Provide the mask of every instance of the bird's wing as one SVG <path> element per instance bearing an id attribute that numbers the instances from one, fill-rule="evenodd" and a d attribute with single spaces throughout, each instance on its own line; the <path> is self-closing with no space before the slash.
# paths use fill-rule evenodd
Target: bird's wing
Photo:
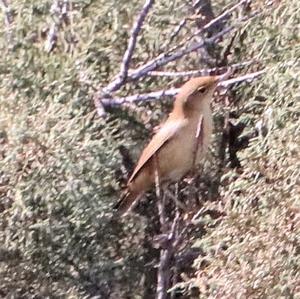
<path id="1" fill-rule="evenodd" d="M 173 138 L 180 129 L 185 126 L 185 121 L 181 120 L 173 120 L 171 121 L 167 121 L 161 128 L 153 137 L 149 144 L 146 147 L 142 153 L 140 158 L 134 171 L 129 180 L 129 183 L 133 180 L 146 163 L 169 141 Z"/>

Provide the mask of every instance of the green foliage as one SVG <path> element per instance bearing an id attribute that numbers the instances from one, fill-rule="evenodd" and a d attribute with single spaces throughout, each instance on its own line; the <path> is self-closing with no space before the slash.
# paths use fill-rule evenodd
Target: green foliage
<path id="1" fill-rule="evenodd" d="M 127 109 L 114 110 L 106 119 L 100 119 L 96 116 L 92 97 L 97 87 L 103 86 L 117 73 L 135 15 L 141 6 L 141 1 L 73 1 L 72 25 L 60 28 L 56 49 L 48 54 L 45 50 L 45 32 L 53 22 L 50 12 L 52 1 L 13 1 L 14 22 L 9 32 L 5 26 L 0 27 L 0 177 L 0 296 L 10 298 L 93 298 L 126 298 L 141 298 L 146 284 L 143 280 L 145 244 L 145 220 L 138 217 L 124 220 L 111 218 L 111 203 L 118 199 L 120 189 L 116 174 L 122 164 L 118 149 L 120 145 L 127 145 L 136 154 L 148 135 L 148 129 L 158 122 L 167 105 L 160 103 L 135 106 L 133 113 Z M 195 261 L 195 272 L 189 283 L 199 287 L 202 298 L 211 297 L 240 298 L 289 297 L 298 294 L 300 233 L 299 216 L 299 79 L 299 25 L 300 8 L 297 0 L 281 2 L 276 8 L 265 8 L 263 14 L 255 18 L 241 31 L 231 59 L 233 63 L 256 57 L 268 70 L 260 80 L 235 87 L 238 100 L 234 108 L 239 120 L 246 124 L 246 130 L 252 130 L 259 121 L 268 129 L 267 135 L 252 139 L 249 147 L 239 152 L 243 172 L 225 167 L 221 182 L 221 195 L 217 202 L 207 202 L 226 215 L 216 219 L 204 219 L 206 235 L 195 242 L 195 246 L 203 248 L 204 254 Z M 157 1 L 144 27 L 133 61 L 132 68 L 160 53 L 173 28 L 185 15 L 181 1 Z M 126 86 L 120 94 L 140 90 L 146 91 L 177 82 L 150 78 L 133 86 Z M 170 69 L 185 70 L 199 67 L 194 56 L 171 64 Z M 71 35 L 77 42 L 72 46 L 66 41 Z M 187 28 L 174 42 L 178 42 L 188 32 Z M 257 7 L 265 5 L 260 1 L 255 1 Z"/>
<path id="2" fill-rule="evenodd" d="M 3 54 L 0 61 L 0 111 L 1 155 L 0 208 L 1 212 L 0 249 L 0 295 L 14 298 L 74 296 L 83 298 L 97 295 L 104 298 L 118 287 L 120 294 L 131 292 L 132 287 L 139 293 L 140 273 L 142 249 L 137 239 L 143 232 L 143 223 L 139 222 L 137 226 L 129 225 L 125 230 L 119 221 L 111 219 L 111 203 L 117 199 L 119 186 L 116 181 L 115 171 L 121 163 L 117 148 L 126 136 L 134 138 L 122 128 L 130 126 L 122 114 L 100 120 L 96 117 L 92 100 L 93 86 L 99 85 L 99 80 L 110 75 L 106 57 L 110 55 L 104 29 L 108 30 L 113 18 L 99 24 L 93 19 L 93 24 L 102 25 L 98 29 L 90 24 L 85 24 L 90 3 L 81 4 L 73 9 L 78 15 L 74 20 L 74 30 L 81 41 L 72 54 L 65 52 L 62 33 L 58 39 L 58 46 L 53 53 L 47 54 L 43 47 L 45 42 L 41 36 L 42 28 L 52 21 L 46 22 L 51 2 L 19 1 L 15 6 L 15 22 L 12 29 L 12 43 L 7 45 L 5 27 L 2 26 L 1 50 Z M 93 13 L 93 17 L 105 20 L 104 16 L 111 7 Z M 93 35 L 93 39 L 85 43 Z"/>
<path id="3" fill-rule="evenodd" d="M 268 72 L 256 82 L 240 88 L 238 92 L 240 99 L 237 108 L 240 120 L 245 123 L 250 130 L 259 124 L 268 129 L 267 134 L 253 138 L 248 148 L 239 153 L 243 170 L 226 170 L 221 181 L 221 203 L 217 207 L 226 215 L 218 220 L 219 225 L 210 227 L 205 237 L 197 241 L 195 245 L 205 249 L 205 254 L 195 261 L 196 277 L 192 282 L 201 288 L 201 298 L 213 297 L 232 298 L 295 298 L 300 295 L 300 291 L 298 286 L 300 269 L 299 246 L 300 226 L 299 218 L 300 198 L 299 179 L 300 175 L 299 136 L 299 59 L 300 55 L 299 32 L 296 28 L 299 23 L 300 7 L 298 1 L 283 1 L 276 9 L 253 20 L 246 30 L 247 34 L 239 59 L 243 60 L 247 57 L 256 57 L 264 62 Z"/>

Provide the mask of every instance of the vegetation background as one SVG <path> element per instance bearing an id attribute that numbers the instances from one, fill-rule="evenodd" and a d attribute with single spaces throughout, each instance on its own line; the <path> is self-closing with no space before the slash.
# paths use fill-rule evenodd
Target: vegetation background
<path id="1" fill-rule="evenodd" d="M 171 106 L 167 99 L 111 109 L 105 117 L 97 116 L 92 98 L 96 89 L 105 86 L 116 74 L 126 47 L 132 24 L 143 4 L 142 0 L 124 1 L 83 0 L 68 2 L 69 24 L 60 24 L 56 41 L 49 41 L 49 33 L 54 24 L 61 22 L 51 0 L 2 1 L 0 38 L 0 298 L 154 298 L 158 249 L 153 248 L 151 241 L 156 229 L 151 219 L 137 215 L 123 219 L 112 219 L 111 207 L 120 194 L 120 180 L 123 164 L 119 149 L 121 145 L 129 149 L 134 160 L 151 133 L 151 129 L 161 120 Z M 231 95 L 234 99 L 230 107 L 214 106 L 216 124 L 215 145 L 220 138 L 223 129 L 217 122 L 228 112 L 234 124 L 241 124 L 245 128 L 240 138 L 251 136 L 246 145 L 237 152 L 240 167 L 231 167 L 229 153 L 225 153 L 224 162 L 217 178 L 213 163 L 208 163 L 205 191 L 209 199 L 200 204 L 206 212 L 185 237 L 185 247 L 177 250 L 181 252 L 195 252 L 191 260 L 175 264 L 177 275 L 175 291 L 171 296 L 178 298 L 300 298 L 300 120 L 299 62 L 300 54 L 300 4 L 298 0 L 268 1 L 253 0 L 250 9 L 260 12 L 239 27 L 227 63 L 232 64 L 254 59 L 259 61 L 259 68 L 266 68 L 265 74 L 253 82 L 237 84 L 232 87 Z M 191 15 L 188 2 L 157 0 L 147 17 L 132 61 L 134 68 L 161 53 L 174 28 L 186 17 Z M 148 77 L 134 84 L 128 84 L 120 91 L 121 95 L 150 91 L 166 86 L 177 86 L 184 82 L 182 78 L 158 78 Z M 169 70 L 199 69 L 199 51 L 170 65 Z M 222 13 L 233 1 L 211 1 L 214 14 Z M 196 29 L 192 19 L 174 41 L 174 45 Z M 215 47 L 221 53 L 230 43 L 230 35 L 223 38 Z M 240 8 L 227 21 L 237 26 L 235 22 L 242 13 Z M 217 196 L 209 196 L 216 180 L 218 184 Z M 208 159 L 213 162 L 218 154 L 214 146 Z M 240 73 L 252 72 L 258 67 L 250 65 Z M 154 214 L 155 205 L 150 199 L 149 210 Z M 218 58 L 205 65 L 218 66 Z M 62 7 L 63 1 L 56 6 Z"/>

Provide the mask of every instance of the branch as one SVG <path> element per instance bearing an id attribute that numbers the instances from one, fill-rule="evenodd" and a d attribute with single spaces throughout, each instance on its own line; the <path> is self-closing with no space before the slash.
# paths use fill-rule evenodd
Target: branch
<path id="1" fill-rule="evenodd" d="M 213 43 L 226 34 L 233 30 L 235 28 L 232 26 L 226 28 L 220 32 L 202 42 L 196 43 L 188 48 L 180 50 L 172 54 L 163 53 L 157 57 L 153 60 L 149 62 L 137 69 L 132 71 L 128 75 L 128 79 L 135 80 L 140 78 L 146 75 L 150 72 L 170 62 L 180 58 L 185 55 L 199 49 L 209 43 Z M 240 6 L 248 0 L 243 0 L 238 3 L 208 23 L 194 34 L 187 40 L 184 43 L 191 40 L 192 38 L 210 28 L 218 22 L 223 19 L 227 16 L 233 11 Z M 179 47 L 177 45 L 175 49 L 174 47 L 171 51 L 173 51 Z M 181 44 L 180 47 L 184 47 L 184 44 Z"/>
<path id="2" fill-rule="evenodd" d="M 104 94 L 109 94 L 117 90 L 122 86 L 126 79 L 128 74 L 129 65 L 132 58 L 133 52 L 135 48 L 138 35 L 142 27 L 144 21 L 151 7 L 154 3 L 154 0 L 146 0 L 141 12 L 136 21 L 132 29 L 132 31 L 131 35 L 129 39 L 128 46 L 124 55 L 123 58 L 121 67 L 120 72 L 115 80 L 109 84 L 106 88 L 102 89 Z"/>
<path id="3" fill-rule="evenodd" d="M 57 46 L 59 32 L 63 25 L 67 26 L 72 25 L 72 19 L 71 12 L 72 6 L 69 0 L 60 1 L 56 0 L 53 0 L 52 4 L 50 8 L 50 13 L 53 20 L 46 39 L 45 43 L 44 48 L 47 53 L 51 53 Z M 73 31 L 71 26 L 70 32 L 71 32 L 69 40 L 65 38 L 66 41 L 69 47 L 71 47 L 71 43 L 75 43 L 76 41 Z"/>
<path id="4" fill-rule="evenodd" d="M 179 89 L 169 89 L 167 90 L 161 90 L 159 91 L 142 94 L 138 94 L 130 96 L 124 97 L 115 98 L 111 99 L 112 98 L 107 98 L 101 99 L 101 102 L 104 107 L 110 107 L 119 106 L 123 104 L 126 104 L 136 102 L 141 102 L 141 101 L 145 102 L 153 100 L 157 100 L 165 96 L 171 97 L 176 95 L 178 93 Z"/>
<path id="5" fill-rule="evenodd" d="M 200 70 L 182 71 L 182 72 L 154 71 L 148 73 L 149 76 L 170 77 L 187 77 L 202 76 L 209 75 L 213 73 L 226 71 L 229 68 L 236 69 L 244 67 L 252 64 L 256 61 L 255 60 L 245 61 L 247 62 L 238 63 L 224 67 L 217 67 L 208 69 Z"/>
<path id="6" fill-rule="evenodd" d="M 160 223 L 161 231 L 164 235 L 166 233 L 168 229 L 167 222 L 167 218 L 165 208 L 165 193 L 162 195 L 160 183 L 159 164 L 159 160 L 157 155 L 155 153 L 154 157 L 155 173 L 155 187 L 157 200 L 158 206 L 158 211 Z"/>
<path id="7" fill-rule="evenodd" d="M 5 16 L 5 24 L 8 28 L 13 22 L 13 16 L 7 0 L 1 0 L 0 2 L 4 16 Z"/>
<path id="8" fill-rule="evenodd" d="M 171 265 L 170 267 L 171 260 L 173 256 L 175 248 L 174 244 L 176 243 L 178 223 L 179 223 L 180 215 L 179 211 L 177 209 L 170 231 L 168 235 L 168 240 L 166 248 L 161 248 L 159 265 L 158 269 L 157 282 L 156 299 L 163 299 L 167 298 L 167 293 L 169 288 L 170 280 L 170 273 Z"/>
<path id="9" fill-rule="evenodd" d="M 152 99 L 156 99 L 165 96 L 174 95 L 174 90 L 166 91 L 161 91 L 144 95 L 137 95 L 130 97 L 113 99 L 113 100 L 110 99 L 111 93 L 118 90 L 129 81 L 136 80 L 145 76 L 159 68 L 207 45 L 207 44 L 214 43 L 225 35 L 234 30 L 234 26 L 227 27 L 220 32 L 206 39 L 199 42 L 196 42 L 189 46 L 186 45 L 188 41 L 191 41 L 194 36 L 210 28 L 230 14 L 233 11 L 241 5 L 245 3 L 248 0 L 243 0 L 239 2 L 208 23 L 194 34 L 186 40 L 167 52 L 159 55 L 155 58 L 137 69 L 129 70 L 129 66 L 135 47 L 138 35 L 140 31 L 145 18 L 154 2 L 154 0 L 147 0 L 133 28 L 128 44 L 128 46 L 123 58 L 120 72 L 114 80 L 108 85 L 102 89 L 99 89 L 94 95 L 94 100 L 99 116 L 103 116 L 105 113 L 103 106 L 113 106 L 122 104 L 126 102 L 144 101 Z M 183 20 L 179 25 L 175 32 L 175 36 L 181 29 L 185 23 Z"/>
<path id="10" fill-rule="evenodd" d="M 132 71 L 128 73 L 128 79 L 132 80 L 136 80 L 147 75 L 149 72 L 153 71 L 158 68 L 163 66 L 170 62 L 174 61 L 184 56 L 205 46 L 205 45 L 213 43 L 225 35 L 235 29 L 231 26 L 226 28 L 220 32 L 209 38 L 203 41 L 197 43 L 197 42 L 190 46 L 191 47 L 184 48 L 173 53 L 174 54 L 163 53 L 157 57 L 153 60 L 149 62 L 137 69 Z"/>
<path id="11" fill-rule="evenodd" d="M 234 78 L 220 82 L 220 84 L 222 87 L 226 87 L 233 84 L 245 81 L 249 82 L 253 80 L 261 75 L 267 71 L 264 69 L 259 71 L 247 74 L 246 75 L 235 78 Z"/>
<path id="12" fill-rule="evenodd" d="M 128 69 L 130 61 L 132 57 L 136 42 L 137 36 L 140 31 L 142 24 L 154 1 L 147 0 L 139 17 L 133 28 L 127 49 L 124 55 L 120 72 L 116 79 L 112 81 L 109 85 L 102 89 L 100 89 L 95 93 L 93 97 L 98 115 L 101 117 L 105 114 L 105 107 L 117 106 L 128 103 L 143 101 L 156 100 L 164 96 L 173 96 L 179 91 L 175 89 L 163 90 L 146 94 L 140 94 L 127 97 L 115 98 L 111 99 L 111 93 L 117 90 L 129 81 L 137 80 L 148 75 L 158 75 L 158 72 L 150 74 L 157 69 L 188 54 L 201 48 L 210 43 L 214 43 L 225 35 L 232 31 L 236 30 L 234 26 L 230 26 L 224 29 L 220 32 L 204 40 L 194 43 L 188 47 L 186 43 L 192 39 L 195 35 L 192 36 L 166 53 L 161 54 L 152 60 L 140 67 L 131 71 Z M 248 0 L 242 0 L 205 25 L 205 26 L 196 32 L 196 35 L 206 30 L 227 16 Z M 192 73 L 179 72 L 178 76 L 201 75 L 201 73 L 196 72 Z M 248 21 L 251 17 L 239 19 L 240 22 Z M 167 71 L 166 76 L 177 76 Z M 246 79 L 239 79 L 242 81 Z M 175 50 L 179 48 L 176 52 Z"/>
<path id="13" fill-rule="evenodd" d="M 247 2 L 249 0 L 243 0 L 237 3 L 237 4 L 226 10 L 221 14 L 220 15 L 209 22 L 199 30 L 194 34 L 197 35 L 198 35 L 204 31 L 210 28 L 218 22 L 222 20 L 230 14 L 236 9 L 240 6 Z"/>
<path id="14" fill-rule="evenodd" d="M 196 135 L 195 134 L 196 141 L 196 143 L 195 147 L 193 151 L 193 156 L 192 171 L 195 171 L 196 162 L 198 153 L 199 151 L 199 147 L 200 145 L 203 146 L 203 115 L 201 114 L 198 121 Z"/>
<path id="15" fill-rule="evenodd" d="M 247 1 L 248 0 L 243 0 L 238 3 L 230 8 L 226 10 L 221 14 L 209 22 L 202 28 L 198 30 L 193 34 L 186 40 L 184 42 L 177 45 L 169 51 L 173 51 L 178 48 L 181 47 L 187 42 L 191 41 L 194 37 L 198 36 L 215 25 L 215 24 L 219 22 L 225 18 L 230 14 L 236 9 Z"/>
<path id="16" fill-rule="evenodd" d="M 9 1 L 5 0 L 1 0 L 0 3 L 4 17 L 4 22 L 6 27 L 7 33 L 7 38 L 9 43 L 11 42 L 12 38 L 12 31 L 13 15 L 11 9 L 9 5 Z"/>
<path id="17" fill-rule="evenodd" d="M 113 98 L 114 99 L 109 98 L 105 98 L 101 100 L 102 105 L 101 108 L 106 107 L 112 107 L 119 106 L 124 104 L 128 104 L 136 102 L 146 102 L 154 100 L 158 100 L 162 98 L 163 97 L 172 97 L 176 95 L 178 93 L 179 89 L 172 88 L 174 89 L 163 90 L 142 94 L 138 94 L 130 96 L 125 97 Z M 225 87 L 237 83 L 244 81 L 251 81 L 257 77 L 263 74 L 267 70 L 262 70 L 257 72 L 256 72 L 244 75 L 244 76 L 239 77 L 227 80 L 220 82 L 219 86 Z"/>
<path id="18" fill-rule="evenodd" d="M 176 36 L 177 36 L 187 23 L 188 19 L 189 20 L 191 19 L 187 17 L 180 21 L 180 22 L 175 28 L 171 34 L 170 33 L 170 37 L 168 41 L 167 39 L 163 45 L 162 44 L 162 49 L 163 49 L 170 45 L 173 41 Z"/>
<path id="19" fill-rule="evenodd" d="M 44 48 L 47 53 L 51 53 L 56 46 L 58 37 L 58 28 L 56 24 L 54 23 L 53 23 L 48 33 L 47 40 L 46 40 Z"/>

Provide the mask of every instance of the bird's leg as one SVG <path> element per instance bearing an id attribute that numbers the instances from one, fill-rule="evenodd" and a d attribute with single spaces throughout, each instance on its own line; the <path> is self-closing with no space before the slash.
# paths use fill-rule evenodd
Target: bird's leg
<path id="1" fill-rule="evenodd" d="M 168 230 L 167 215 L 166 216 L 165 205 L 165 194 L 163 194 L 163 196 L 157 200 L 157 204 L 159 216 L 161 227 L 161 232 L 162 234 L 166 234 Z"/>
<path id="2" fill-rule="evenodd" d="M 187 211 L 187 209 L 185 205 L 183 204 L 185 203 L 183 203 L 178 200 L 178 183 L 176 183 L 176 193 L 175 195 L 170 192 L 170 191 L 166 189 L 165 191 L 166 195 L 168 195 L 174 202 L 176 206 L 177 207 L 181 209 L 185 212 Z"/>

